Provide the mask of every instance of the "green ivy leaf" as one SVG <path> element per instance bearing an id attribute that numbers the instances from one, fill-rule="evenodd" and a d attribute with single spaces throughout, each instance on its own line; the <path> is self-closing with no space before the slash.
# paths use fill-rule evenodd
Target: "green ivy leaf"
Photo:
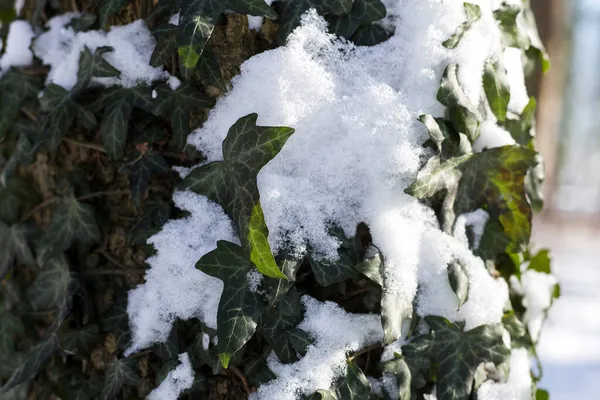
<path id="1" fill-rule="evenodd" d="M 502 126 L 510 132 L 512 137 L 519 145 L 533 149 L 534 145 L 533 140 L 535 136 L 534 121 L 535 123 L 535 115 L 537 106 L 535 98 L 531 97 L 529 102 L 523 110 L 520 116 L 508 115 Z"/>
<path id="2" fill-rule="evenodd" d="M 483 86 L 491 109 L 499 123 L 505 122 L 508 106 L 510 100 L 510 89 L 506 70 L 503 64 L 499 61 L 494 61 L 488 60 L 485 64 L 483 76 Z"/>
<path id="3" fill-rule="evenodd" d="M 309 0 L 287 0 L 283 3 L 283 7 L 280 15 L 278 36 L 277 40 L 279 45 L 285 45 L 288 36 L 294 29 L 300 25 L 301 18 L 304 13 L 311 8 L 311 4 Z"/>
<path id="4" fill-rule="evenodd" d="M 346 374 L 336 381 L 336 390 L 339 398 L 346 400 L 362 400 L 369 399 L 371 388 L 371 384 L 360 368 L 354 362 L 348 362 L 347 365 Z"/>
<path id="5" fill-rule="evenodd" d="M 309 346 L 313 344 L 314 342 L 313 338 L 306 332 L 298 328 L 292 328 L 285 332 L 286 339 L 291 345 L 296 352 L 302 356 L 306 355 Z"/>
<path id="6" fill-rule="evenodd" d="M 354 34 L 351 39 L 357 46 L 374 46 L 387 40 L 389 36 L 386 30 L 380 25 L 372 24 L 359 28 Z"/>
<path id="7" fill-rule="evenodd" d="M 171 25 L 167 25 L 164 32 L 158 35 L 154 32 L 154 36 L 156 39 L 156 44 L 150 60 L 150 65 L 156 68 L 164 65 L 171 57 L 177 49 L 177 28 Z"/>
<path id="8" fill-rule="evenodd" d="M 57 206 L 54 212 L 50 227 L 42 237 L 41 242 L 41 251 L 38 255 L 39 259 L 43 261 L 62 253 L 68 249 L 74 241 L 86 243 L 98 241 L 101 236 L 99 229 L 96 223 L 94 212 L 92 206 L 81 203 L 74 198 L 70 198 Z"/>
<path id="9" fill-rule="evenodd" d="M 470 142 L 466 135 L 458 132 L 453 127 L 451 122 L 442 118 L 434 118 L 430 115 L 424 114 L 419 116 L 418 120 L 424 124 L 428 130 L 430 139 L 429 141 L 438 152 L 441 159 L 445 160 L 449 158 L 466 154 L 472 153 L 472 147 Z"/>
<path id="10" fill-rule="evenodd" d="M 233 243 L 218 240 L 216 249 L 203 256 L 197 263 L 195 267 L 207 274 L 221 279 L 224 283 L 224 287 L 217 314 L 217 332 L 218 342 L 217 346 L 222 365 L 227 368 L 231 356 L 243 346 L 253 335 L 257 326 L 257 319 L 260 312 L 260 300 L 259 295 L 250 291 L 247 279 L 247 274 L 254 269 L 254 264 L 248 260 L 243 248 Z"/>
<path id="11" fill-rule="evenodd" d="M 0 255 L 0 280 L 3 279 L 6 273 L 16 260 L 19 264 L 35 264 L 35 258 L 28 242 L 36 231 L 35 227 L 24 223 L 18 223 L 11 226 L 6 225 L 4 222 L 0 221 L 0 248 L 2 252 Z"/>
<path id="12" fill-rule="evenodd" d="M 10 354 L 14 352 L 16 339 L 19 335 L 25 334 L 25 327 L 20 319 L 16 316 L 6 311 L 2 311 L 0 314 L 0 354 Z"/>
<path id="13" fill-rule="evenodd" d="M 199 194 L 204 195 L 224 208 L 225 213 L 233 219 L 242 243 L 251 260 L 262 274 L 271 277 L 285 279 L 274 259 L 267 239 L 268 231 L 263 215 L 256 180 L 259 170 L 277 154 L 294 131 L 293 129 L 285 127 L 262 127 L 256 125 L 258 114 L 251 114 L 239 119 L 230 129 L 223 143 L 223 161 L 216 161 L 195 169 L 186 177 L 180 186 L 181 189 L 189 189 Z"/>
<path id="14" fill-rule="evenodd" d="M 342 229 L 335 228 L 330 230 L 330 235 L 337 238 L 340 242 L 340 246 L 338 249 L 338 260 L 325 260 L 317 259 L 310 253 L 308 257 L 311 268 L 317 282 L 322 286 L 327 286 L 347 280 L 356 276 L 358 272 L 354 267 L 360 260 L 359 252 L 352 239 L 347 239 Z"/>
<path id="15" fill-rule="evenodd" d="M 27 98 L 36 99 L 37 93 L 41 90 L 42 82 L 39 77 L 25 75 L 15 70 L 9 70 L 0 80 L 0 141 L 4 140 L 6 135 L 10 130 L 13 124 L 18 117 L 21 106 Z"/>
<path id="16" fill-rule="evenodd" d="M 550 398 L 549 392 L 545 390 L 541 389 L 537 389 L 535 393 L 535 400 L 549 400 Z"/>
<path id="17" fill-rule="evenodd" d="M 13 132 L 16 132 L 19 136 L 17 143 L 11 154 L 0 175 L 0 185 L 6 185 L 8 179 L 14 177 L 17 167 L 21 165 L 30 165 L 35 161 L 37 153 L 41 144 L 38 140 L 39 134 L 39 130 L 36 123 L 29 121 L 19 121 L 12 125 Z"/>
<path id="18" fill-rule="evenodd" d="M 384 262 L 383 257 L 378 249 L 375 246 L 371 245 L 367 248 L 365 255 L 364 260 L 354 266 L 354 269 L 359 272 L 366 276 L 372 281 L 383 287 L 384 283 L 383 277 L 384 275 Z"/>
<path id="19" fill-rule="evenodd" d="M 99 332 L 99 328 L 97 324 L 85 325 L 80 329 L 72 329 L 65 333 L 65 334 L 60 340 L 60 347 L 69 352 L 74 352 L 83 353 L 84 356 L 90 353 L 92 349 L 92 346 L 98 343 L 102 340 L 102 336 Z"/>
<path id="20" fill-rule="evenodd" d="M 411 400 L 411 372 L 404 358 L 405 357 L 398 357 L 394 359 L 383 363 L 381 367 L 383 377 L 387 383 L 389 381 L 394 381 L 395 385 L 387 384 L 383 385 L 383 390 L 389 399 L 406 400 Z"/>
<path id="21" fill-rule="evenodd" d="M 114 358 L 107 367 L 104 380 L 104 386 L 100 398 L 104 400 L 109 400 L 114 399 L 124 385 L 135 386 L 141 382 L 141 378 L 134 369 L 137 363 L 135 359 L 128 358 L 120 359 Z"/>
<path id="22" fill-rule="evenodd" d="M 69 268 L 66 259 L 62 256 L 58 257 L 52 258 L 45 262 L 42 269 L 33 283 L 27 290 L 27 297 L 34 310 L 49 310 L 61 306 L 67 297 L 68 293 L 68 289 L 71 282 L 71 278 Z"/>
<path id="23" fill-rule="evenodd" d="M 80 54 L 77 76 L 77 82 L 73 90 L 76 93 L 86 88 L 87 88 L 93 77 L 104 78 L 117 77 L 120 75 L 120 71 L 114 67 L 104 59 L 103 54 L 108 52 L 112 52 L 113 48 L 108 46 L 98 47 L 93 54 L 87 46 L 84 46 L 84 48 Z M 113 0 L 104 0 L 108 2 Z M 101 24 L 103 19 L 101 15 Z"/>
<path id="24" fill-rule="evenodd" d="M 465 400 L 469 399 L 475 372 L 480 363 L 491 362 L 498 365 L 507 361 L 510 355 L 510 351 L 504 344 L 502 339 L 503 333 L 503 328 L 501 324 L 491 325 L 484 325 L 465 332 L 460 326 L 441 317 L 424 317 L 433 332 L 434 341 L 431 356 L 433 360 L 440 364 L 437 376 L 437 397 L 441 400 Z"/>
<path id="25" fill-rule="evenodd" d="M 456 295 L 458 299 L 458 307 L 460 307 L 466 302 L 468 298 L 469 284 L 469 278 L 466 272 L 466 268 L 460 261 L 455 261 L 450 263 L 448 267 L 448 277 L 450 285 L 453 291 Z"/>
<path id="26" fill-rule="evenodd" d="M 108 23 L 108 19 L 114 14 L 117 13 L 124 7 L 128 4 L 130 0 L 102 0 L 98 8 L 98 12 L 100 17 L 100 24 L 102 28 L 106 27 Z"/>
<path id="27" fill-rule="evenodd" d="M 214 86 L 222 93 L 226 93 L 228 89 L 227 84 L 218 61 L 213 52 L 209 47 L 206 47 L 198 63 L 197 68 L 201 76 L 206 80 L 207 84 Z"/>
<path id="28" fill-rule="evenodd" d="M 266 278 L 266 285 L 269 298 L 269 306 L 272 307 L 281 300 L 294 285 L 295 283 L 297 273 L 303 263 L 302 259 L 298 260 L 288 257 L 283 257 L 283 261 L 276 263 L 281 266 L 280 268 L 281 272 L 285 275 L 286 279 Z"/>
<path id="29" fill-rule="evenodd" d="M 510 335 L 511 341 L 511 348 L 518 348 L 523 347 L 528 348 L 533 345 L 532 341 L 523 322 L 518 319 L 512 310 L 506 313 L 505 313 L 502 319 L 502 323 L 504 327 Z"/>
<path id="30" fill-rule="evenodd" d="M 481 118 L 477 109 L 468 98 L 458 80 L 458 70 L 459 68 L 457 64 L 451 64 L 446 67 L 443 73 L 440 87 L 437 93 L 437 100 L 448 108 L 447 110 L 450 120 L 457 131 L 465 134 L 472 143 L 478 138 Z"/>
<path id="31" fill-rule="evenodd" d="M 0 185 L 0 220 L 8 224 L 16 223 L 19 220 L 21 212 L 27 204 L 37 202 L 39 196 L 33 188 L 32 184 L 18 177 L 14 177 L 7 180 L 5 185 Z"/>
<path id="32" fill-rule="evenodd" d="M 100 131 L 102 136 L 103 144 L 109 156 L 113 159 L 118 159 L 122 157 L 127 136 L 129 119 L 134 106 L 126 96 L 108 106 L 103 115 Z"/>
<path id="33" fill-rule="evenodd" d="M 460 41 L 464 36 L 471 28 L 481 17 L 481 10 L 479 6 L 475 4 L 465 2 L 463 4 L 466 17 L 466 21 L 461 24 L 457 29 L 455 33 L 448 39 L 441 44 L 447 48 L 452 49 L 456 48 Z"/>
<path id="34" fill-rule="evenodd" d="M 551 266 L 550 268 L 551 263 L 549 255 L 549 250 L 545 249 L 540 251 L 530 259 L 528 269 L 547 274 L 551 274 Z"/>
<path id="35" fill-rule="evenodd" d="M 433 374 L 430 355 L 433 345 L 433 339 L 431 335 L 421 335 L 411 340 L 411 342 L 403 346 L 402 347 L 402 354 L 410 372 L 411 380 L 411 387 L 414 389 L 421 389 L 430 381 Z"/>
<path id="36" fill-rule="evenodd" d="M 503 2 L 500 7 L 500 8 L 494 11 L 494 16 L 498 23 L 503 35 L 503 41 L 507 47 L 515 47 L 527 50 L 531 43 L 529 37 L 525 31 L 519 27 L 518 18 L 522 11 L 522 6 L 515 4 L 511 4 Z"/>
<path id="37" fill-rule="evenodd" d="M 97 19 L 96 15 L 91 13 L 85 13 L 80 16 L 81 17 L 73 18 L 66 27 L 70 27 L 76 32 L 86 31 L 93 26 Z"/>
<path id="38" fill-rule="evenodd" d="M 130 186 L 134 203 L 139 206 L 153 174 L 156 173 L 165 173 L 169 171 L 169 167 L 162 155 L 154 149 L 150 149 L 133 162 L 124 167 L 130 172 Z"/>
<path id="39" fill-rule="evenodd" d="M 151 198 L 144 202 L 143 209 L 143 214 L 131 229 L 131 243 L 137 245 L 141 245 L 145 243 L 148 238 L 160 230 L 168 220 L 171 212 L 171 206 L 167 203 L 159 199 L 153 199 Z"/>

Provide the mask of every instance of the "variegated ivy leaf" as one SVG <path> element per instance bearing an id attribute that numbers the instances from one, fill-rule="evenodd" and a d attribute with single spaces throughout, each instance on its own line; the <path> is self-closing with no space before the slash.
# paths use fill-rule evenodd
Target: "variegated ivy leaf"
<path id="1" fill-rule="evenodd" d="M 175 151 L 181 151 L 186 143 L 187 137 L 191 130 L 189 112 L 193 109 L 211 108 L 214 104 L 214 100 L 205 95 L 203 90 L 188 82 L 183 82 L 175 91 L 171 90 L 167 85 L 159 85 L 156 89 L 156 99 L 154 99 L 154 113 L 158 115 L 169 115 L 173 134 L 172 144 Z"/>
<path id="2" fill-rule="evenodd" d="M 470 398 L 474 375 L 477 368 L 481 363 L 490 362 L 498 365 L 507 361 L 510 356 L 510 350 L 504 345 L 502 337 L 504 330 L 501 324 L 489 325 L 484 325 L 465 332 L 462 327 L 443 318 L 430 316 L 424 318 L 432 330 L 433 344 L 430 355 L 431 359 L 439 364 L 437 375 L 436 392 L 439 400 L 466 400 Z"/>
<path id="3" fill-rule="evenodd" d="M 243 246 L 249 258 L 263 275 L 276 278 L 285 278 L 275 262 L 268 241 L 268 230 L 265 222 L 256 181 L 257 174 L 281 149 L 295 130 L 285 127 L 264 127 L 256 125 L 258 114 L 251 114 L 241 118 L 232 126 L 223 142 L 223 161 L 216 161 L 195 169 L 186 177 L 180 186 L 181 189 L 189 189 L 208 198 L 222 206 L 226 214 L 232 218 Z"/>
<path id="4" fill-rule="evenodd" d="M 254 270 L 255 266 L 248 258 L 243 248 L 233 243 L 225 241 L 218 241 L 216 249 L 206 254 L 197 263 L 195 267 L 207 274 L 222 279 L 224 287 L 217 313 L 217 334 L 218 342 L 217 346 L 220 360 L 222 365 L 227 368 L 230 360 L 234 353 L 240 349 L 253 335 L 256 329 L 258 317 L 261 311 L 261 300 L 258 294 L 249 290 L 249 284 L 247 278 L 248 273 Z"/>
<path id="5" fill-rule="evenodd" d="M 6 225 L 4 222 L 0 221 L 0 249 L 2 249 L 0 256 L 0 281 L 5 275 L 13 264 L 15 260 L 22 264 L 35 264 L 35 259 L 29 244 L 29 240 L 36 234 L 36 227 L 25 223 L 18 223 L 11 226 Z"/>
<path id="6" fill-rule="evenodd" d="M 458 72 L 459 68 L 457 64 L 450 64 L 445 68 L 441 81 L 441 85 L 437 93 L 437 100 L 447 107 L 447 112 L 450 120 L 457 131 L 466 135 L 472 143 L 479 137 L 480 122 L 482 119 L 476 107 L 469 99 L 459 82 L 458 77 Z"/>
<path id="7" fill-rule="evenodd" d="M 149 149 L 145 153 L 140 155 L 137 159 L 125 166 L 125 169 L 130 172 L 130 187 L 134 204 L 139 205 L 145 193 L 153 174 L 158 173 L 166 173 L 169 171 L 169 167 L 164 158 L 160 153 L 153 149 Z"/>
<path id="8" fill-rule="evenodd" d="M 488 60 L 485 65 L 483 76 L 483 87 L 490 107 L 498 122 L 501 123 L 505 121 L 508 109 L 508 105 L 510 101 L 510 89 L 506 70 L 502 62 L 499 60 L 494 61 Z"/>
<path id="9" fill-rule="evenodd" d="M 383 18 L 386 16 L 386 9 L 383 3 L 379 0 L 355 0 L 350 13 L 342 15 L 332 15 L 327 18 L 330 30 L 334 33 L 349 40 L 352 37 L 359 27 L 366 25 Z"/>
<path id="10" fill-rule="evenodd" d="M 29 98 L 36 99 L 39 92 L 41 90 L 43 82 L 39 77 L 26 75 L 21 73 L 13 69 L 4 74 L 0 80 L 0 141 L 4 140 L 5 136 L 9 131 L 18 117 L 21 106 L 25 100 Z"/>
<path id="11" fill-rule="evenodd" d="M 71 198 L 58 205 L 54 211 L 52 220 L 48 229 L 41 238 L 40 249 L 38 253 L 38 259 L 43 262 L 62 253 L 68 249 L 74 241 L 82 242 L 86 243 L 98 241 L 101 236 L 100 231 L 96 223 L 93 207 L 89 205 L 78 202 L 75 198 Z"/>
<path id="12" fill-rule="evenodd" d="M 441 44 L 447 48 L 452 49 L 456 48 L 460 41 L 464 36 L 471 28 L 481 17 L 481 10 L 479 6 L 475 4 L 465 2 L 463 5 L 466 17 L 466 21 L 464 22 L 457 28 L 455 33 L 448 39 Z"/>
<path id="13" fill-rule="evenodd" d="M 442 160 L 466 154 L 472 153 L 472 147 L 470 142 L 466 135 L 457 131 L 453 126 L 451 122 L 442 118 L 434 118 L 427 114 L 419 115 L 419 121 L 423 123 L 428 129 L 430 140 L 427 145 L 431 144 L 437 151 Z"/>
<path id="14" fill-rule="evenodd" d="M 262 0 L 179 0 L 181 10 L 179 24 L 178 47 L 178 51 L 180 63 L 189 69 L 196 66 L 213 31 L 218 18 L 226 9 L 239 13 L 266 17 L 272 19 L 277 19 L 277 14 Z"/>
<path id="15" fill-rule="evenodd" d="M 346 373 L 336 381 L 336 391 L 339 399 L 350 400 L 360 400 L 369 399 L 371 390 L 371 384 L 361 369 L 353 362 L 349 361 L 347 364 Z"/>
<path id="16" fill-rule="evenodd" d="M 138 362 L 134 359 L 130 358 L 118 359 L 115 357 L 108 365 L 106 370 L 103 389 L 100 398 L 103 400 L 107 400 L 114 399 L 124 385 L 135 386 L 139 384 L 141 380 L 141 378 L 134 368 Z"/>
<path id="17" fill-rule="evenodd" d="M 418 174 L 416 182 L 405 191 L 420 199 L 429 198 L 442 189 L 448 190 L 444 212 L 444 229 L 449 230 L 453 223 L 455 216 L 481 208 L 486 209 L 493 220 L 497 220 L 510 243 L 508 251 L 515 252 L 528 243 L 531 230 L 531 208 L 525 193 L 524 179 L 527 171 L 536 164 L 536 153 L 532 150 L 526 149 L 516 145 L 497 148 L 475 154 L 469 154 L 443 161 L 437 156 L 432 157 Z"/>

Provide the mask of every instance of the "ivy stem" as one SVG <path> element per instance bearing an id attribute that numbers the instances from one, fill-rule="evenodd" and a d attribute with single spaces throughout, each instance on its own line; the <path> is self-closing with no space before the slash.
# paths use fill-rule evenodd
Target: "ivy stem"
<path id="1" fill-rule="evenodd" d="M 251 395 L 252 392 L 250 388 L 246 378 L 242 372 L 235 366 L 230 364 L 228 367 L 228 371 L 229 370 L 235 374 L 241 381 L 245 391 L 247 395 Z"/>
<path id="2" fill-rule="evenodd" d="M 350 356 L 348 357 L 348 361 L 351 361 L 363 354 L 370 352 L 372 350 L 377 349 L 381 347 L 381 343 L 378 342 L 374 344 L 366 347 L 358 351 L 357 351 Z"/>
<path id="3" fill-rule="evenodd" d="M 106 151 L 102 146 L 91 143 L 82 142 L 74 139 L 68 138 L 64 138 L 63 140 L 68 143 L 78 146 L 95 150 L 104 153 L 106 153 Z"/>

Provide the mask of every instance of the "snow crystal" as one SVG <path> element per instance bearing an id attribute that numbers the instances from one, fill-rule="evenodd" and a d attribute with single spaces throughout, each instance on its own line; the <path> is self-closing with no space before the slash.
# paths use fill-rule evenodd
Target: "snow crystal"
<path id="1" fill-rule="evenodd" d="M 181 12 L 177 12 L 177 13 L 172 15 L 169 20 L 168 23 L 171 25 L 177 26 L 179 25 L 180 13 Z"/>
<path id="2" fill-rule="evenodd" d="M 23 67 L 31 65 L 33 58 L 33 54 L 29 48 L 33 37 L 35 36 L 31 26 L 27 21 L 19 20 L 14 20 L 9 27 L 9 31 L 6 42 L 6 48 L 4 53 L 0 59 L 0 77 L 12 67 Z M 2 45 L 0 42 L 0 50 L 2 49 Z"/>
<path id="3" fill-rule="evenodd" d="M 172 91 L 177 90 L 181 84 L 181 82 L 178 78 L 174 76 L 170 76 L 167 81 L 167 83 Z"/>
<path id="4" fill-rule="evenodd" d="M 468 239 L 465 230 L 466 227 L 470 227 L 474 236 L 473 241 L 473 246 L 475 249 L 479 248 L 480 242 L 484 231 L 485 225 L 489 219 L 489 215 L 484 209 L 478 209 L 472 212 L 463 214 L 457 217 L 453 235 L 458 238 L 464 243 L 468 245 Z"/>
<path id="5" fill-rule="evenodd" d="M 512 349 L 510 361 L 510 370 L 508 379 L 506 383 L 496 383 L 492 381 L 487 381 L 482 384 L 477 393 L 477 399 L 482 400 L 530 400 L 532 396 L 531 389 L 532 385 L 532 381 L 530 373 L 530 365 L 528 352 L 526 348 Z"/>
<path id="6" fill-rule="evenodd" d="M 348 353 L 382 340 L 383 334 L 379 315 L 369 314 L 349 314 L 334 302 L 320 302 L 309 296 L 305 296 L 301 299 L 306 308 L 305 318 L 298 327 L 310 334 L 314 340 L 313 344 L 308 347 L 306 355 L 296 362 L 291 364 L 281 364 L 274 354 L 270 355 L 267 361 L 269 368 L 276 374 L 278 378 L 260 386 L 257 392 L 249 398 L 255 400 L 293 400 L 303 395 L 310 395 L 319 389 L 329 389 L 336 377 L 342 375 L 346 369 Z"/>
<path id="7" fill-rule="evenodd" d="M 524 296 L 523 304 L 527 309 L 524 315 L 524 320 L 527 325 L 533 340 L 536 341 L 539 337 L 542 325 L 545 318 L 545 312 L 551 306 L 553 290 L 555 286 L 558 282 L 556 278 L 552 275 L 532 270 L 527 270 L 522 274 L 520 284 L 516 281 L 511 281 L 511 285 Z"/>
<path id="8" fill-rule="evenodd" d="M 204 350 L 208 350 L 209 349 L 210 341 L 210 337 L 208 334 L 204 333 L 202 335 L 202 345 Z"/>
<path id="9" fill-rule="evenodd" d="M 180 364 L 173 370 L 169 372 L 165 379 L 161 383 L 161 384 L 148 395 L 147 400 L 177 400 L 183 391 L 192 387 L 194 380 L 194 372 L 187 353 L 181 353 L 179 357 Z"/>
<path id="10" fill-rule="evenodd" d="M 251 270 L 247 273 L 246 278 L 249 287 L 247 288 L 252 292 L 257 293 L 259 289 L 259 287 L 262 281 L 263 277 L 257 270 Z"/>
<path id="11" fill-rule="evenodd" d="M 129 292 L 128 311 L 133 334 L 133 344 L 129 353 L 167 339 L 172 324 L 176 318 L 188 319 L 197 316 L 211 328 L 216 328 L 216 313 L 223 287 L 223 282 L 196 269 L 195 264 L 201 256 L 214 249 L 218 240 L 226 240 L 237 242 L 230 219 L 225 215 L 221 207 L 191 192 L 175 192 L 174 201 L 177 207 L 192 212 L 189 217 L 168 222 L 160 232 L 149 239 L 148 243 L 153 244 L 158 253 L 146 261 L 152 267 L 146 274 L 146 282 Z"/>
<path id="12" fill-rule="evenodd" d="M 153 90 L 152 93 L 152 99 L 156 99 L 158 96 L 158 94 L 156 90 Z"/>
<path id="13" fill-rule="evenodd" d="M 512 145 L 516 143 L 514 139 L 510 133 L 498 125 L 493 121 L 484 121 L 481 126 L 479 138 L 473 143 L 473 151 L 480 152 L 484 150 L 508 145 Z"/>
<path id="14" fill-rule="evenodd" d="M 33 47 L 35 55 L 51 68 L 46 83 L 55 83 L 69 90 L 73 88 L 77 81 L 78 64 L 81 52 L 86 45 L 93 53 L 98 47 L 107 46 L 112 47 L 113 51 L 104 53 L 103 57 L 113 66 L 121 72 L 121 76 L 114 78 L 95 78 L 94 82 L 107 86 L 118 85 L 125 87 L 132 87 L 140 83 L 149 84 L 156 80 L 167 79 L 169 75 L 162 67 L 156 68 L 148 65 L 156 42 L 143 21 L 139 20 L 123 26 L 111 27 L 110 32 L 99 31 L 75 32 L 72 28 L 67 26 L 72 19 L 80 16 L 80 13 L 69 13 L 50 19 L 47 24 L 49 30 L 38 37 L 35 41 Z"/>
<path id="15" fill-rule="evenodd" d="M 522 59 L 523 55 L 523 50 L 516 48 L 510 47 L 505 49 L 504 56 L 504 61 L 507 72 L 507 77 L 510 89 L 510 95 L 509 110 L 515 113 L 520 114 L 529 101 L 529 97 L 525 85 L 524 67 Z"/>

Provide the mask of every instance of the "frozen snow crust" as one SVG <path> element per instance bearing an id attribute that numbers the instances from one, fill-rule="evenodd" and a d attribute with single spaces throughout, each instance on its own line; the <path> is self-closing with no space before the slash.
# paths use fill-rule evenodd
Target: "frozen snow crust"
<path id="1" fill-rule="evenodd" d="M 504 279 L 493 276 L 482 259 L 473 253 L 486 238 L 484 230 L 490 216 L 482 209 L 459 218 L 453 230 L 439 222 L 433 209 L 404 191 L 419 178 L 424 162 L 436 152 L 422 145 L 429 138 L 426 126 L 417 119 L 424 114 L 443 119 L 448 111 L 436 97 L 447 66 L 459 65 L 457 78 L 467 102 L 474 105 L 480 118 L 480 136 L 469 138 L 476 152 L 517 144 L 507 127 L 499 121 L 497 108 L 488 105 L 481 77 L 489 60 L 502 61 L 508 71 L 506 80 L 511 99 L 504 114 L 518 116 L 528 104 L 523 75 L 522 49 L 507 46 L 494 12 L 500 5 L 498 1 L 476 0 L 480 13 L 453 50 L 440 45 L 466 21 L 463 2 L 432 0 L 386 0 L 387 17 L 380 24 L 395 31 L 387 41 L 372 47 L 358 47 L 327 32 L 327 23 L 313 10 L 308 12 L 285 46 L 254 56 L 242 65 L 241 74 L 232 81 L 232 90 L 218 101 L 204 125 L 190 136 L 189 141 L 208 158 L 203 165 L 223 160 L 223 141 L 238 119 L 257 112 L 259 126 L 288 126 L 295 130 L 278 155 L 259 172 L 257 182 L 272 253 L 301 261 L 307 254 L 314 263 L 335 263 L 339 256 L 340 238 L 331 234 L 331 227 L 340 227 L 347 238 L 353 236 L 359 223 L 367 224 L 377 258 L 384 261 L 373 279 L 382 286 L 382 315 L 346 313 L 338 304 L 303 295 L 299 321 L 293 323 L 292 356 L 286 363 L 276 350 L 265 361 L 275 378 L 259 386 L 253 399 L 299 399 L 324 389 L 340 396 L 357 387 L 376 389 L 347 357 L 352 353 L 381 342 L 386 346 L 382 359 L 388 371 L 380 380 L 370 377 L 392 399 L 407 387 L 398 377 L 398 356 L 419 332 L 425 334 L 433 349 L 461 349 L 462 334 L 485 343 L 469 368 L 475 369 L 481 362 L 510 363 L 510 376 L 500 384 L 488 380 L 479 390 L 479 399 L 497 399 L 508 393 L 515 399 L 530 399 L 531 389 L 525 349 L 509 351 L 502 340 L 508 331 L 500 324 L 510 307 L 509 288 Z M 146 261 L 151 265 L 144 284 L 130 292 L 128 307 L 133 336 L 130 353 L 167 339 L 174 320 L 197 317 L 213 332 L 220 329 L 223 281 L 194 267 L 197 261 L 211 255 L 221 240 L 240 244 L 239 235 L 221 206 L 190 191 L 178 191 L 174 198 L 177 206 L 191 213 L 187 218 L 171 221 L 151 241 L 158 253 Z M 182 355 L 181 364 L 155 393 L 164 393 L 163 398 L 174 398 L 193 382 L 184 372 L 190 361 Z M 525 287 L 527 300 L 536 307 L 525 319 L 539 327 L 539 317 L 552 302 L 546 296 L 541 300 L 528 277 Z M 63 74 L 57 62 L 45 56 L 38 38 L 35 52 L 57 71 L 48 78 L 67 87 L 73 85 L 70 71 Z M 257 297 L 265 295 L 268 283 L 253 270 L 244 275 L 248 292 Z M 422 322 L 408 330 L 410 322 L 429 316 L 446 317 L 448 326 Z M 449 399 L 447 388 L 438 382 L 438 398 Z M 257 318 L 249 316 L 245 329 L 257 329 Z M 93 45 L 93 40 L 77 36 L 74 43 Z M 465 227 L 472 227 L 476 244 L 470 243 Z M 154 71 L 150 80 L 164 79 L 163 71 Z M 122 35 L 114 28 L 103 40 Z M 219 356 L 225 366 L 232 354 Z M 408 362 L 412 374 L 421 372 Z M 460 290 L 463 283 L 468 282 L 467 293 Z M 470 383 L 474 376 L 457 378 Z M 488 348 L 496 349 L 494 355 L 485 354 Z M 473 157 L 469 147 L 462 156 Z M 454 285 L 449 273 L 459 281 Z"/>

